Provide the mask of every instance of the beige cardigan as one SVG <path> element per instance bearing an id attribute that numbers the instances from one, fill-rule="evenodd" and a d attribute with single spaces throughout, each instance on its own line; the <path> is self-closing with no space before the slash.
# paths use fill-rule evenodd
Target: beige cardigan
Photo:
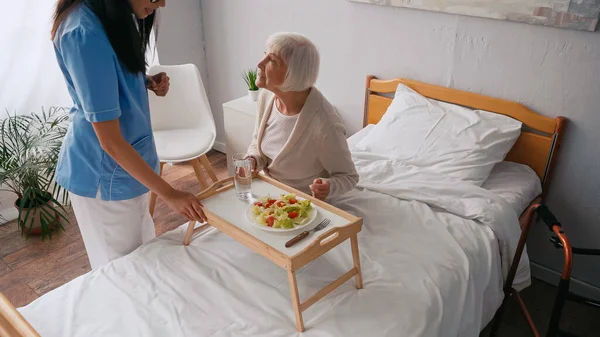
<path id="1" fill-rule="evenodd" d="M 330 196 L 336 196 L 350 191 L 358 183 L 359 177 L 351 157 L 346 137 L 346 130 L 335 109 L 319 91 L 313 87 L 299 116 L 295 127 L 281 152 L 272 161 L 261 151 L 261 144 L 263 136 L 276 96 L 270 91 L 262 90 L 257 100 L 258 112 L 253 138 L 247 154 L 254 157 L 257 162 L 257 170 L 264 170 L 265 174 L 287 185 L 311 195 L 309 187 L 317 177 L 328 180 L 330 187 Z"/>

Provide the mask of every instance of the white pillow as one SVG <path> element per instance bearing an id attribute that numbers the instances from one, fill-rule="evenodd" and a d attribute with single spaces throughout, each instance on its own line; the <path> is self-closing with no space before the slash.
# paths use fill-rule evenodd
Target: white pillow
<path id="1" fill-rule="evenodd" d="M 358 149 L 384 156 L 388 158 L 401 160 L 408 164 L 432 171 L 449 175 L 480 186 L 489 175 L 495 164 L 503 160 L 520 135 L 522 123 L 509 117 L 481 110 L 473 110 L 459 106 L 426 98 L 403 84 L 399 84 L 392 103 L 381 120 L 370 133 L 356 145 Z"/>
<path id="2" fill-rule="evenodd" d="M 520 215 L 529 205 L 532 201 L 542 193 L 542 188 L 540 180 L 536 173 L 528 166 L 517 163 L 504 161 L 495 165 L 489 176 L 481 187 L 493 192 L 501 197 L 514 207 L 515 211 Z"/>
<path id="3" fill-rule="evenodd" d="M 347 139 L 348 144 L 350 149 L 352 150 L 356 145 L 357 144 L 368 135 L 375 126 L 376 125 L 370 124 L 365 127 L 361 129 Z"/>

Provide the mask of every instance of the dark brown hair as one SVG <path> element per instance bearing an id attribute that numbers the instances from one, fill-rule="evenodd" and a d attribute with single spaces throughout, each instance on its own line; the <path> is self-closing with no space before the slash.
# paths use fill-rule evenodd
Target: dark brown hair
<path id="1" fill-rule="evenodd" d="M 53 40 L 61 24 L 67 18 L 69 14 L 76 6 L 81 5 L 88 6 L 99 19 L 114 50 L 121 63 L 132 73 L 145 72 L 147 67 L 145 56 L 148 45 L 149 45 L 150 33 L 154 25 L 155 17 L 155 12 L 144 19 L 138 19 L 134 17 L 130 4 L 127 0 L 58 0 L 53 19 L 53 24 L 51 32 L 51 36 Z"/>

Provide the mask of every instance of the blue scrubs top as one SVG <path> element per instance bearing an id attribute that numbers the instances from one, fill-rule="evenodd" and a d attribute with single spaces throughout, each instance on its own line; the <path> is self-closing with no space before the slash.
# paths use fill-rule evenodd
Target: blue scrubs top
<path id="1" fill-rule="evenodd" d="M 159 162 L 152 133 L 147 89 L 145 83 L 145 74 L 129 72 L 125 66 L 120 63 L 97 16 L 86 5 L 80 5 L 72 11 L 61 25 L 54 39 L 54 47 L 59 66 L 64 76 L 74 105 L 70 112 L 71 121 L 59 155 L 56 177 L 56 182 L 68 191 L 80 196 L 95 198 L 99 190 L 103 200 L 124 200 L 134 198 L 148 192 L 147 188 L 130 175 L 102 149 L 91 123 L 118 119 L 122 135 L 155 171 L 159 173 Z"/>

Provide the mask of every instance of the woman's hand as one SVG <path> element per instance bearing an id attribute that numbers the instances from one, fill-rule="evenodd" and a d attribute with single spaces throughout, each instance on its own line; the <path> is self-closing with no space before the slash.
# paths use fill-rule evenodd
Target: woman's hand
<path id="1" fill-rule="evenodd" d="M 255 176 L 257 172 L 256 171 L 256 160 L 254 157 L 250 156 L 244 158 L 250 160 L 251 166 L 251 173 L 249 173 L 253 176 Z M 242 178 L 245 178 L 246 176 L 247 171 L 245 168 L 241 167 L 240 167 L 236 169 L 236 175 L 237 175 Z"/>
<path id="2" fill-rule="evenodd" d="M 253 175 L 255 175 L 257 173 L 256 160 L 254 157 L 250 156 L 249 159 L 251 163 L 251 170 Z"/>
<path id="3" fill-rule="evenodd" d="M 158 96 L 165 97 L 168 92 L 170 85 L 170 79 L 164 71 L 155 75 L 150 75 L 146 77 L 146 85 L 149 90 L 151 90 Z"/>
<path id="4" fill-rule="evenodd" d="M 325 200 L 328 196 L 330 192 L 330 186 L 328 181 L 326 180 L 319 179 L 315 179 L 312 185 L 310 185 L 310 189 L 312 193 L 312 196 L 320 200 Z"/>
<path id="5" fill-rule="evenodd" d="M 194 195 L 190 193 L 173 189 L 165 195 L 161 196 L 172 210 L 176 211 L 185 216 L 190 221 L 206 222 L 207 219 L 202 209 L 202 204 L 198 201 Z"/>

